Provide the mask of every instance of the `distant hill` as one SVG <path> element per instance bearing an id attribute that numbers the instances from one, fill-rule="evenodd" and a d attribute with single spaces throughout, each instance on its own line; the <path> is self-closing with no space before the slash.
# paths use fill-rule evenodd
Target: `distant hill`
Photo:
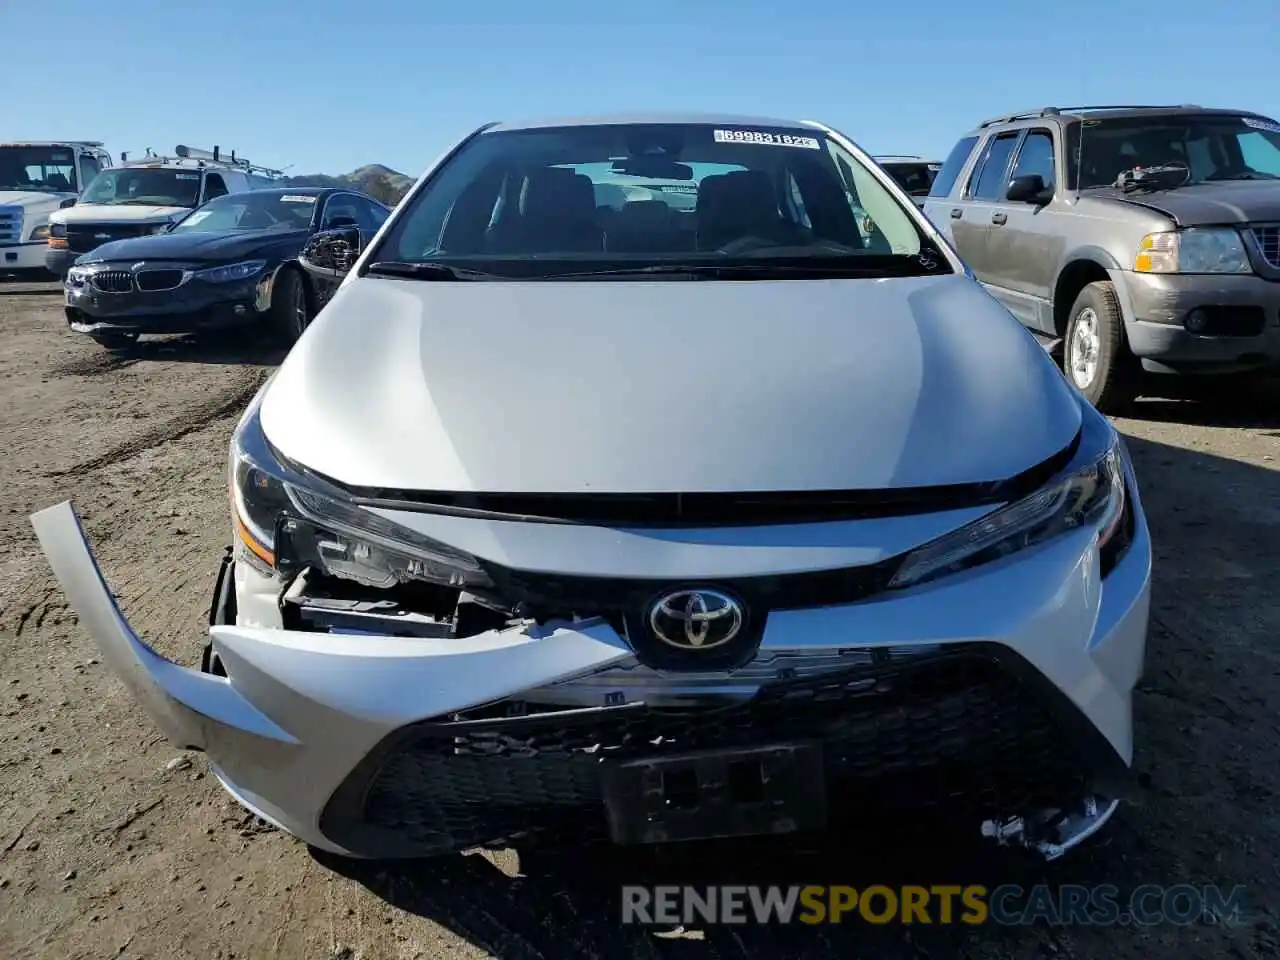
<path id="1" fill-rule="evenodd" d="M 291 177 L 286 180 L 286 186 L 314 186 L 353 187 L 391 206 L 395 205 L 415 182 L 413 178 L 380 164 L 369 164 L 343 175 L 310 174 Z"/>

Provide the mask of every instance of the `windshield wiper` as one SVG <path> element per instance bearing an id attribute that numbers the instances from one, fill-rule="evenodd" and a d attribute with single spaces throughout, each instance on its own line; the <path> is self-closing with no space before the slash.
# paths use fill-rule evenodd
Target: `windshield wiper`
<path id="1" fill-rule="evenodd" d="M 496 275 L 435 262 L 377 261 L 367 266 L 364 271 L 369 275 L 413 279 L 428 281 L 472 281 L 502 279 Z"/>

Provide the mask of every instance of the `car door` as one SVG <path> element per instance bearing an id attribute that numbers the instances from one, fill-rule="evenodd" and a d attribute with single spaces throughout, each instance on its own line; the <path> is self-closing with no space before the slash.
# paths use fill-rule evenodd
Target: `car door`
<path id="1" fill-rule="evenodd" d="M 952 193 L 958 193 L 959 187 L 979 144 L 980 136 L 970 135 L 959 140 L 950 152 L 933 182 L 922 206 L 924 213 L 949 242 L 960 252 L 953 229 L 954 221 L 950 213 L 956 206 L 952 199 Z"/>
<path id="2" fill-rule="evenodd" d="M 318 229 L 322 231 L 355 226 L 360 232 L 362 245 L 368 243 L 372 236 L 367 230 L 367 218 L 363 216 L 360 206 L 361 198 L 353 194 L 341 192 L 328 195 L 318 216 Z M 323 307 L 336 291 L 341 280 L 312 276 L 317 307 Z"/>
<path id="3" fill-rule="evenodd" d="M 989 250 L 989 238 L 994 221 L 1001 218 L 995 206 L 1004 196 L 1011 162 L 1022 133 L 1021 129 L 998 133 L 989 138 L 978 161 L 969 174 L 958 202 L 954 203 L 949 212 L 955 244 L 962 257 L 982 283 L 990 284 L 994 272 Z"/>
<path id="4" fill-rule="evenodd" d="M 1054 333 L 1051 303 L 1053 282 L 1064 250 L 1064 240 L 1054 226 L 1062 214 L 1052 203 L 1014 202 L 1002 199 L 992 205 L 992 224 L 983 256 L 987 267 L 987 276 L 983 278 L 989 285 L 990 292 L 1026 325 L 1045 333 Z M 1019 144 L 1005 184 L 1020 176 L 1040 175 L 1050 195 L 1061 180 L 1053 129 L 1029 128 Z"/>

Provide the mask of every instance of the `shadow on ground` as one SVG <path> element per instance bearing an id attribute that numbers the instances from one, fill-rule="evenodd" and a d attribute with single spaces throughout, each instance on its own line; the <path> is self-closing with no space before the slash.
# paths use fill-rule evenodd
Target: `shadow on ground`
<path id="1" fill-rule="evenodd" d="M 1280 472 L 1130 436 L 1154 543 L 1154 586 L 1146 674 L 1135 697 L 1141 798 L 1121 811 L 1093 842 L 1052 864 L 985 845 L 975 834 L 940 834 L 918 823 L 870 821 L 857 841 L 830 835 L 802 841 L 740 841 L 646 849 L 605 847 L 449 857 L 413 863 L 375 864 L 316 858 L 398 908 L 432 919 L 500 958 L 771 957 L 1006 958 L 1095 957 L 1122 960 L 1170 956 L 1261 958 L 1280 953 L 1274 885 L 1280 870 L 1280 824 L 1273 814 L 1280 795 L 1280 729 L 1273 706 L 1280 701 L 1280 600 L 1273 586 L 1280 575 Z M 621 925 L 623 884 L 870 885 L 1017 885 L 1115 884 L 1125 896 L 1142 884 L 1244 887 L 1248 912 L 1235 924 L 1203 917 L 1183 925 L 1061 926 L 871 925 L 856 917 L 838 926 L 691 926 L 689 930 Z M 1189 423 L 1246 422 L 1256 411 L 1220 399 L 1197 411 L 1178 407 Z"/>
<path id="2" fill-rule="evenodd" d="M 97 348 L 96 352 L 86 357 L 79 357 L 58 369 L 59 374 L 88 375 L 116 370 L 142 362 L 158 362 L 237 366 L 275 366 L 283 360 L 289 348 L 261 332 L 253 329 L 243 329 L 143 339 L 125 348 L 112 350 Z"/>

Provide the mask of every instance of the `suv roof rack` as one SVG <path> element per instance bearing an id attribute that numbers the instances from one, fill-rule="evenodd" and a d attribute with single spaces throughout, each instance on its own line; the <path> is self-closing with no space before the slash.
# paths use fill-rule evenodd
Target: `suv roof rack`
<path id="1" fill-rule="evenodd" d="M 180 144 L 175 147 L 173 156 L 157 154 L 151 148 L 147 148 L 142 158 L 129 160 L 126 152 L 121 152 L 121 165 L 138 166 L 182 166 L 202 168 L 208 166 L 216 166 L 234 168 L 246 173 L 271 178 L 279 178 L 284 176 L 283 171 L 255 165 L 246 159 L 237 157 L 234 150 L 228 156 L 222 153 L 220 147 L 215 145 L 212 152 Z"/>
<path id="2" fill-rule="evenodd" d="M 1204 109 L 1196 104 L 1105 104 L 1061 107 L 1051 106 L 994 117 L 979 124 L 980 129 L 995 125 L 1019 120 L 1096 111 L 1155 110 L 1182 109 Z"/>

